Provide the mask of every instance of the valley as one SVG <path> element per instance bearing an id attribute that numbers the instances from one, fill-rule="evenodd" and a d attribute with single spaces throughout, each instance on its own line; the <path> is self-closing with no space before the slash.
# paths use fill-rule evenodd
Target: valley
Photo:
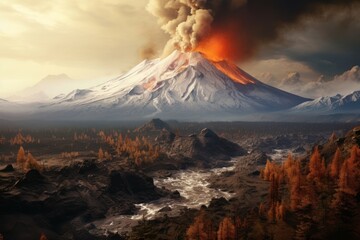
<path id="1" fill-rule="evenodd" d="M 325 144 L 333 133 L 340 137 L 357 125 L 353 123 L 330 124 L 302 123 L 277 123 L 215 122 L 209 123 L 165 122 L 159 119 L 154 119 L 146 123 L 135 126 L 128 124 L 89 128 L 64 126 L 43 128 L 36 127 L 8 128 L 1 130 L 0 171 L 1 192 L 0 197 L 0 220 L 4 223 L 0 227 L 0 233 L 7 239 L 38 239 L 42 233 L 50 239 L 185 239 L 187 229 L 200 210 L 215 215 L 214 222 L 221 216 L 235 213 L 239 211 L 243 214 L 257 207 L 263 200 L 267 199 L 269 183 L 258 177 L 270 158 L 274 163 L 281 164 L 290 152 L 299 160 L 311 153 L 314 145 Z"/>

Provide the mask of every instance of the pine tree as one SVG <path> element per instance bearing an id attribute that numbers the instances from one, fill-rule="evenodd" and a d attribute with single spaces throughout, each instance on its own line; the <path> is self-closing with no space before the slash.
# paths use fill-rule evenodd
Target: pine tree
<path id="1" fill-rule="evenodd" d="M 25 164 L 24 165 L 24 170 L 28 170 L 35 169 L 39 171 L 43 170 L 42 169 L 42 168 L 35 158 L 34 158 L 30 152 L 28 152 Z"/>
<path id="2" fill-rule="evenodd" d="M 220 223 L 219 228 L 217 234 L 217 240 L 235 240 L 235 227 L 231 219 L 232 218 L 226 217 Z"/>
<path id="3" fill-rule="evenodd" d="M 18 168 L 23 170 L 24 169 L 24 165 L 26 161 L 24 148 L 21 146 L 19 149 L 17 156 L 17 164 Z"/>
<path id="4" fill-rule="evenodd" d="M 324 165 L 323 167 L 321 156 L 317 146 L 314 150 L 314 151 L 310 158 L 309 169 L 308 179 L 311 180 L 320 181 L 323 176 L 323 175 L 325 172 Z"/>
<path id="5" fill-rule="evenodd" d="M 204 214 L 205 214 L 203 210 L 201 210 L 198 216 L 194 219 L 194 223 L 191 225 L 189 227 L 186 232 L 186 239 L 189 240 L 206 240 L 211 239 L 211 236 L 208 235 L 206 227 Z"/>
<path id="6" fill-rule="evenodd" d="M 339 177 L 339 175 L 341 168 L 341 161 L 340 156 L 341 158 L 341 152 L 339 148 L 338 147 L 331 162 L 330 167 L 330 176 L 335 179 Z"/>
<path id="7" fill-rule="evenodd" d="M 98 151 L 98 158 L 99 160 L 103 160 L 104 158 L 104 153 L 101 147 L 100 147 Z"/>
<path id="8" fill-rule="evenodd" d="M 39 240 L 48 240 L 48 239 L 44 233 L 42 233 Z"/>

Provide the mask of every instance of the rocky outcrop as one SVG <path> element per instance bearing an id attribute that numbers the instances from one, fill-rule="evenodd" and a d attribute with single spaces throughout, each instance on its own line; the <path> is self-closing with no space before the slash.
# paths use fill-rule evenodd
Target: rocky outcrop
<path id="1" fill-rule="evenodd" d="M 167 131 L 171 132 L 171 129 L 169 125 L 165 122 L 160 119 L 156 118 L 158 119 L 153 119 L 149 122 L 138 128 L 134 130 L 134 132 L 141 133 L 147 133 L 160 132 L 163 130 L 167 130 Z"/>
<path id="2" fill-rule="evenodd" d="M 220 137 L 210 129 L 205 128 L 198 134 L 194 134 L 187 136 L 180 136 L 175 138 L 173 142 L 170 150 L 170 154 L 181 154 L 189 158 L 207 161 L 218 160 L 228 160 L 232 157 L 236 156 L 245 155 L 246 151 L 237 144 Z"/>
<path id="3" fill-rule="evenodd" d="M 18 172 L 8 173 L 0 175 L 0 185 L 10 186 L 1 190 L 0 199 L 0 221 L 10 221 L 13 217 L 22 219 L 21 227 L 16 225 L 8 226 L 0 224 L 0 233 L 4 235 L 6 239 L 36 239 L 31 237 L 24 237 L 16 232 L 16 228 L 23 229 L 31 229 L 36 225 L 37 229 L 30 232 L 46 232 L 51 239 L 77 239 L 71 234 L 89 232 L 83 229 L 87 224 L 107 216 L 126 214 L 130 215 L 135 214 L 137 210 L 135 204 L 154 200 L 172 193 L 156 188 L 153 179 L 135 170 L 121 169 L 113 170 L 114 163 L 110 161 L 100 163 L 93 160 L 85 160 L 62 168 L 52 168 L 42 172 L 31 170 L 24 174 Z M 94 236 L 85 239 L 103 239 Z M 40 237 L 35 234 L 37 239 Z"/>

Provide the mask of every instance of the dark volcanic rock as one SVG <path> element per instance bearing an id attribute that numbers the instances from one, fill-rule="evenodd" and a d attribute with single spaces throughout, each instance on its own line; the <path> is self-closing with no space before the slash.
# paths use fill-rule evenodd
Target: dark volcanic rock
<path id="1" fill-rule="evenodd" d="M 5 168 L 1 169 L 0 172 L 13 172 L 14 170 L 13 166 L 10 164 L 8 164 Z"/>
<path id="2" fill-rule="evenodd" d="M 84 162 L 80 164 L 78 172 L 81 174 L 83 174 L 87 173 L 92 172 L 98 169 L 97 165 L 95 164 L 95 160 L 85 160 Z"/>
<path id="3" fill-rule="evenodd" d="M 110 174 L 110 178 L 109 191 L 114 193 L 121 192 L 129 195 L 133 195 L 153 197 L 157 195 L 155 186 L 152 178 L 142 174 L 135 172 L 127 171 L 129 172 L 119 171 L 112 171 Z"/>
<path id="4" fill-rule="evenodd" d="M 168 130 L 166 131 L 171 132 L 171 129 L 169 125 L 165 122 L 159 119 L 152 119 L 151 121 L 138 128 L 133 131 L 141 133 L 148 132 L 158 132 L 164 130 Z"/>
<path id="5" fill-rule="evenodd" d="M 29 186 L 33 185 L 35 186 L 44 182 L 45 181 L 45 177 L 40 174 L 38 170 L 32 169 L 28 171 L 23 178 L 19 180 L 16 184 L 16 186 Z"/>
<path id="6" fill-rule="evenodd" d="M 210 129 L 203 129 L 198 135 L 180 136 L 176 137 L 171 147 L 171 154 L 181 154 L 189 158 L 209 161 L 210 160 L 227 160 L 234 156 L 238 156 L 246 154 L 246 151 L 237 144 L 220 137 Z"/>
<path id="7" fill-rule="evenodd" d="M 181 198 L 180 192 L 176 190 L 177 191 L 175 191 L 170 194 L 170 198 L 174 199 L 178 199 Z"/>
<path id="8" fill-rule="evenodd" d="M 168 206 L 162 208 L 158 211 L 161 212 L 168 212 L 172 211 L 172 208 Z"/>

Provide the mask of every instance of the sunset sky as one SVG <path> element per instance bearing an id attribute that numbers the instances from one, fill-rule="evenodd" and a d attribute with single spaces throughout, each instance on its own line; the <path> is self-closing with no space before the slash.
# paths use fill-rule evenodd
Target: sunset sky
<path id="1" fill-rule="evenodd" d="M 146 11 L 147 0 L 126 1 L 122 0 L 0 0 L 0 97 L 5 97 L 34 84 L 49 74 L 59 74 L 64 73 L 79 81 L 85 81 L 97 79 L 107 79 L 127 70 L 143 59 L 143 52 L 149 49 L 154 49 L 159 57 L 168 37 L 160 28 L 155 18 Z M 273 82 L 277 85 L 292 77 L 294 72 L 298 72 L 303 80 L 307 82 L 315 81 L 323 74 L 332 79 L 334 75 L 340 75 L 354 66 L 360 64 L 360 33 L 359 4 L 355 7 L 340 12 L 330 11 L 317 19 L 310 18 L 305 20 L 294 29 L 290 29 L 281 41 L 274 42 L 261 51 L 250 61 L 239 65 L 247 71 L 264 81 Z"/>

